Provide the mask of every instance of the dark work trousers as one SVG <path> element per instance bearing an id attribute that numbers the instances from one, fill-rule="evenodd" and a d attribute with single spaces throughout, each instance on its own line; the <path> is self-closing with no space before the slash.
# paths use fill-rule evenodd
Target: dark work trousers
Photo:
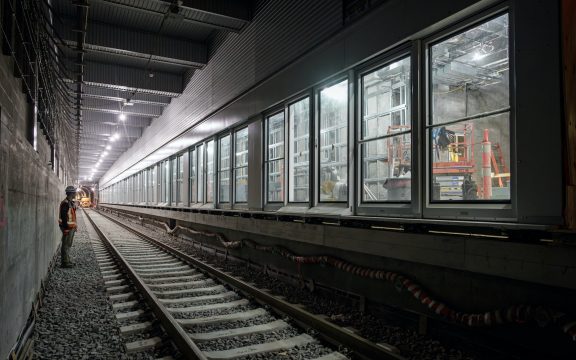
<path id="1" fill-rule="evenodd" d="M 63 233 L 62 237 L 61 252 L 61 263 L 62 265 L 66 265 L 70 263 L 69 253 L 72 245 L 74 236 L 76 229 L 72 229 L 66 234 Z"/>

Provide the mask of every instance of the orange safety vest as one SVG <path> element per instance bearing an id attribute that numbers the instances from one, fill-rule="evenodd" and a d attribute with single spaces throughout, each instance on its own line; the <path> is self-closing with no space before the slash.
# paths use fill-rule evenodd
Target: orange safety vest
<path id="1" fill-rule="evenodd" d="M 68 233 L 72 229 L 76 229 L 77 225 L 76 224 L 76 209 L 73 203 L 67 200 L 69 199 L 64 199 L 60 205 L 60 212 L 58 221 L 60 227 L 64 233 Z M 65 226 L 63 216 L 67 217 L 66 218 L 66 224 Z M 67 209 L 65 214 L 63 214 L 63 210 Z"/>

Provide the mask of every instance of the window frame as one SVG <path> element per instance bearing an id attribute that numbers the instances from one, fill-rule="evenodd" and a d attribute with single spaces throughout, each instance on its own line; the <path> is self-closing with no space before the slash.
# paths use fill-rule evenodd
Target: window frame
<path id="1" fill-rule="evenodd" d="M 355 147 L 355 177 L 357 186 L 355 188 L 355 215 L 390 217 L 394 216 L 403 217 L 418 217 L 420 213 L 420 171 L 419 133 L 421 117 L 419 106 L 420 73 L 419 68 L 419 41 L 411 41 L 390 50 L 357 68 L 355 72 L 355 81 L 357 88 L 356 94 L 355 125 L 354 143 Z M 363 77 L 375 71 L 392 63 L 404 59 L 410 59 L 410 82 L 407 87 L 406 98 L 410 97 L 411 129 L 391 136 L 387 135 L 369 138 L 362 140 L 362 123 L 364 100 Z M 411 199 L 407 201 L 376 201 L 364 202 L 363 197 L 363 179 L 364 163 L 362 155 L 362 145 L 380 139 L 388 139 L 401 134 L 410 134 L 411 154 Z"/>
<path id="2" fill-rule="evenodd" d="M 275 211 L 283 207 L 286 203 L 286 144 L 287 134 L 286 119 L 287 111 L 285 105 L 283 104 L 270 109 L 263 113 L 262 130 L 263 128 L 263 142 L 262 155 L 263 167 L 262 165 L 263 172 L 262 176 L 263 180 L 262 184 L 263 194 L 264 210 L 269 211 Z M 282 201 L 269 201 L 268 182 L 269 157 L 268 146 L 269 136 L 268 131 L 269 119 L 279 114 L 283 115 L 284 151 L 283 158 L 274 160 L 273 161 L 281 160 L 284 165 L 283 173 L 281 177 L 284 184 L 283 192 L 284 194 Z"/>
<path id="3" fill-rule="evenodd" d="M 236 196 L 237 192 L 236 183 L 236 170 L 241 169 L 246 169 L 248 180 L 250 179 L 248 173 L 250 148 L 249 145 L 249 140 L 250 134 L 248 125 L 241 125 L 232 131 L 231 146 L 232 159 L 231 176 L 232 193 L 231 203 L 233 208 L 244 209 L 248 207 L 248 183 L 246 186 L 246 201 L 238 201 Z M 237 135 L 240 132 L 246 130 L 247 134 L 247 150 L 246 148 L 247 158 L 246 165 L 242 166 L 237 166 L 236 159 Z"/>
<path id="4" fill-rule="evenodd" d="M 287 164 L 285 178 L 286 189 L 287 197 L 285 203 L 286 206 L 302 207 L 312 208 L 313 200 L 316 192 L 314 188 L 314 176 L 315 153 L 314 148 L 315 138 L 315 118 L 314 93 L 313 89 L 309 89 L 309 90 L 287 100 L 285 104 L 286 120 L 285 119 L 286 134 L 287 132 L 286 138 L 285 151 L 288 156 L 285 156 Z M 290 128 L 292 124 L 290 120 L 290 106 L 308 98 L 309 107 L 308 134 L 308 150 L 309 154 L 308 163 L 308 201 L 291 201 L 290 192 L 291 181 L 290 177 L 291 163 L 291 151 L 293 147 L 292 139 L 290 135 Z"/>
<path id="5" fill-rule="evenodd" d="M 464 220 L 511 221 L 517 221 L 517 197 L 518 183 L 516 167 L 517 152 L 516 141 L 516 93 L 515 48 L 514 44 L 515 32 L 514 9 L 507 2 L 477 13 L 459 22 L 454 23 L 422 40 L 421 44 L 421 59 L 423 75 L 423 83 L 421 95 L 422 113 L 420 136 L 422 136 L 423 172 L 421 176 L 423 197 L 423 208 L 422 213 L 424 218 L 433 218 Z M 432 107 L 432 100 L 430 92 L 432 81 L 430 52 L 433 45 L 441 42 L 453 36 L 466 31 L 505 14 L 508 15 L 509 90 L 510 108 L 509 126 L 510 142 L 510 172 L 511 176 L 510 185 L 510 200 L 500 201 L 456 201 L 458 202 L 432 200 L 432 167 L 430 151 L 431 140 L 427 130 L 435 127 L 431 125 Z"/>
<path id="6" fill-rule="evenodd" d="M 204 181 L 204 206 L 214 208 L 217 203 L 217 199 L 218 194 L 217 189 L 218 184 L 217 179 L 217 174 L 218 170 L 217 163 L 218 158 L 217 153 L 217 148 L 218 139 L 215 135 L 203 141 L 205 146 L 204 157 L 205 162 L 204 163 L 205 172 Z M 208 197 L 208 182 L 210 178 L 208 163 L 209 144 L 212 142 L 212 154 L 213 158 L 212 160 L 213 164 L 212 183 L 212 198 L 209 202 Z"/>
<path id="7" fill-rule="evenodd" d="M 177 178 L 178 172 L 178 155 L 175 155 L 169 158 L 170 164 L 170 197 L 169 206 L 173 207 L 177 206 L 178 190 Z"/>
<path id="8" fill-rule="evenodd" d="M 188 153 L 189 169 L 187 174 L 189 179 L 188 186 L 188 205 L 191 207 L 198 203 L 198 161 L 197 156 L 198 152 L 197 150 L 197 146 L 193 146 L 188 149 Z M 194 174 L 192 173 L 194 170 Z"/>
<path id="9" fill-rule="evenodd" d="M 197 199 L 196 206 L 203 206 L 206 202 L 206 144 L 203 140 L 195 145 L 197 152 L 197 162 L 196 166 L 197 170 L 197 182 L 196 195 Z M 200 160 L 202 165 L 200 168 Z"/>
<path id="10" fill-rule="evenodd" d="M 231 182 L 232 164 L 232 158 L 233 135 L 233 131 L 228 131 L 221 134 L 217 136 L 217 145 L 216 149 L 217 153 L 215 161 L 217 161 L 217 169 L 216 174 L 217 182 L 217 204 L 219 208 L 231 208 L 232 204 L 232 186 Z M 220 192 L 221 182 L 220 184 L 222 170 L 221 170 L 222 140 L 227 136 L 229 137 L 228 152 L 228 157 L 229 163 L 227 173 L 228 171 L 228 201 L 222 201 Z"/>
<path id="11" fill-rule="evenodd" d="M 354 144 L 351 144 L 353 137 L 355 125 L 352 121 L 354 108 L 354 102 L 356 97 L 355 90 L 355 84 L 353 74 L 353 69 L 344 73 L 340 73 L 321 83 L 320 85 L 313 88 L 313 114 L 313 156 L 314 160 L 311 166 L 313 181 L 313 198 L 311 198 L 312 207 L 319 213 L 324 212 L 322 208 L 338 208 L 336 209 L 348 208 L 354 195 L 354 191 L 350 191 L 354 186 L 354 178 L 351 174 L 351 170 L 354 165 L 354 160 L 350 156 L 350 151 Z M 347 80 L 348 93 L 347 94 L 347 187 L 347 201 L 331 201 L 329 202 L 320 200 L 321 193 L 319 189 L 320 183 L 320 168 L 321 136 L 320 131 L 321 119 L 320 114 L 321 106 L 320 91 Z"/>

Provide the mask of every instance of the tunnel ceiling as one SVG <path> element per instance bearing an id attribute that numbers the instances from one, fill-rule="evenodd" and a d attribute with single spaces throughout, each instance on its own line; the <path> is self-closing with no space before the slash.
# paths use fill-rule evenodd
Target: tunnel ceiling
<path id="1" fill-rule="evenodd" d="M 229 32 L 240 32 L 250 21 L 252 9 L 251 0 L 184 0 L 176 1 L 142 0 L 52 0 L 54 18 L 52 22 L 59 41 L 63 64 L 68 70 L 67 82 L 70 96 L 74 101 L 72 112 L 79 123 L 78 141 L 79 147 L 78 177 L 81 182 L 96 182 L 106 171 L 140 136 L 153 119 L 159 117 L 172 98 L 180 96 L 194 71 L 201 71 L 209 60 L 209 49 L 214 38 Z"/>

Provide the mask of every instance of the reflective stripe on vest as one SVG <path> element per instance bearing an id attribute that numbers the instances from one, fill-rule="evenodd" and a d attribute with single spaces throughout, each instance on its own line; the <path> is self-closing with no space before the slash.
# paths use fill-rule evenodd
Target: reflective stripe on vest
<path id="1" fill-rule="evenodd" d="M 74 229 L 77 227 L 76 224 L 76 208 L 72 206 L 73 207 L 69 207 L 67 214 L 67 221 L 68 229 Z M 58 221 L 59 225 L 62 225 L 62 220 L 59 215 Z M 62 202 L 61 205 L 62 207 Z"/>
<path id="2" fill-rule="evenodd" d="M 68 216 L 68 226 L 71 230 L 71 228 L 76 228 L 76 209 L 72 207 L 70 208 L 69 208 L 67 216 Z"/>

